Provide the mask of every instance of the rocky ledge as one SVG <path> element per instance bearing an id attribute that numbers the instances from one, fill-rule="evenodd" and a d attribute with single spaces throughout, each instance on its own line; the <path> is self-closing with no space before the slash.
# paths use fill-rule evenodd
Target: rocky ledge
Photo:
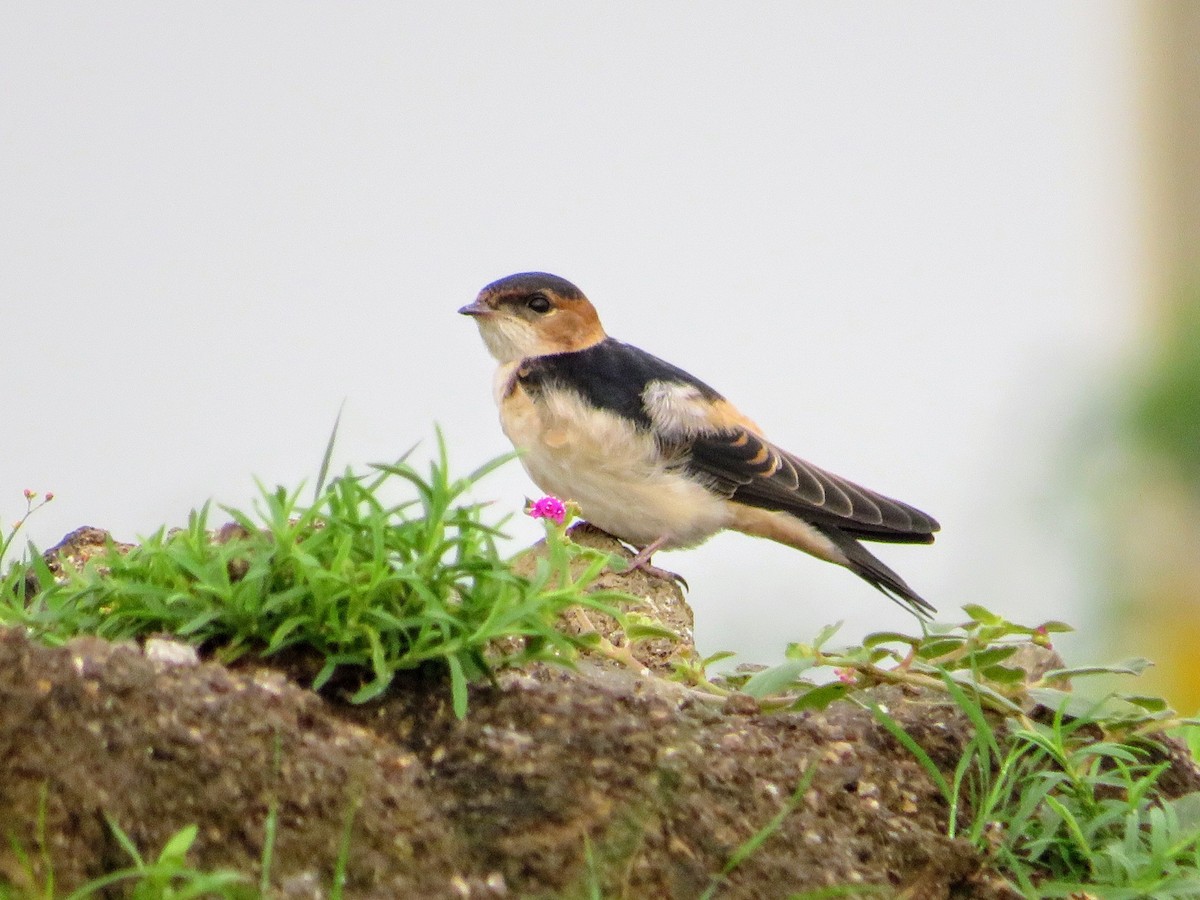
<path id="1" fill-rule="evenodd" d="M 495 684 L 473 688 L 466 720 L 454 717 L 443 673 L 429 669 L 401 676 L 381 701 L 359 707 L 304 687 L 304 660 L 266 659 L 228 669 L 168 640 L 118 644 L 87 637 L 54 649 L 34 643 L 17 631 L 0 632 L 0 823 L 0 882 L 34 893 L 50 874 L 63 892 L 129 863 L 108 822 L 116 822 L 148 856 L 185 825 L 200 828 L 188 862 L 199 868 L 233 868 L 256 881 L 268 855 L 274 896 L 319 898 L 329 894 L 341 847 L 348 846 L 346 897 L 564 897 L 697 898 L 711 887 L 722 898 L 764 898 L 830 887 L 914 898 L 1014 897 L 968 842 L 946 838 L 947 805 L 920 765 L 866 710 L 842 701 L 821 712 L 765 713 L 747 696 L 713 700 L 661 676 L 673 655 L 690 653 L 690 613 L 676 585 L 637 574 L 604 578 L 642 597 L 681 639 L 634 647 L 646 669 L 584 659 L 575 671 L 543 667 L 502 673 Z M 971 735 L 970 723 L 943 697 L 880 687 L 874 695 L 944 771 L 951 773 Z M 783 813 L 780 823 L 755 852 L 723 876 L 738 847 Z M 1200 786 L 1192 766 L 1175 761 L 1180 792 Z"/>

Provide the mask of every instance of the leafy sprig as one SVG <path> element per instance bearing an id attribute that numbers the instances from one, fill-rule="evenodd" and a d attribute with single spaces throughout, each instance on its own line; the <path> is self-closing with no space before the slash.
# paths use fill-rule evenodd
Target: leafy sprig
<path id="1" fill-rule="evenodd" d="M 952 624 L 923 623 L 920 635 L 893 631 L 868 634 L 860 645 L 828 648 L 842 623 L 826 626 L 811 643 L 789 643 L 784 661 L 771 667 L 743 668 L 716 679 L 707 679 L 704 667 L 727 657 L 727 653 L 712 656 L 700 667 L 680 670 L 680 678 L 719 693 L 736 690 L 755 697 L 767 708 L 800 710 L 825 707 L 831 702 L 882 684 L 899 684 L 945 692 L 948 679 L 971 694 L 987 710 L 1024 719 L 1028 712 L 1038 706 L 1097 721 L 1113 733 L 1153 733 L 1198 721 L 1179 717 L 1162 699 L 1134 693 L 1109 692 L 1098 697 L 1069 689 L 1070 682 L 1095 676 L 1138 675 L 1151 663 L 1138 657 L 1111 664 L 1070 667 L 1055 664 L 1036 668 L 1029 662 L 1029 649 L 1042 650 L 1041 658 L 1053 659 L 1051 636 L 1073 630 L 1058 620 L 1031 626 L 1014 623 L 978 605 L 963 606 L 967 620 Z"/>
<path id="2" fill-rule="evenodd" d="M 486 505 L 465 499 L 472 486 L 511 457 L 495 459 L 462 478 L 451 477 L 445 444 L 439 437 L 437 456 L 424 474 L 404 458 L 360 473 L 347 470 L 304 504 L 298 490 L 261 488 L 252 511 L 222 507 L 233 522 L 214 533 L 210 505 L 192 512 L 184 529 L 158 531 L 124 554 L 112 546 L 77 570 L 66 567 L 57 575 L 39 558 L 8 573 L 0 602 L 0 624 L 19 625 L 43 640 L 57 644 L 82 633 L 118 640 L 166 632 L 211 650 L 226 662 L 251 652 L 270 656 L 293 647 L 321 661 L 313 686 L 321 689 L 340 671 L 361 682 L 350 699 L 360 703 L 382 695 L 398 672 L 431 663 L 443 665 L 449 674 L 455 711 L 466 714 L 469 682 L 490 677 L 495 668 L 538 660 L 567 663 L 588 641 L 555 628 L 558 617 L 571 606 L 588 606 L 621 618 L 609 601 L 624 596 L 611 592 L 588 592 L 609 556 L 573 544 L 553 519 L 547 520 L 552 550 L 529 578 L 518 576 L 497 546 L 502 523 L 485 518 Z"/>

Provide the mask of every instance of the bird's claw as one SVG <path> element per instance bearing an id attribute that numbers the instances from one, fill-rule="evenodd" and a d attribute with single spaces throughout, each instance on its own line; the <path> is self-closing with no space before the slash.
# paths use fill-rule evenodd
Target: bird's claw
<path id="1" fill-rule="evenodd" d="M 688 583 L 684 577 L 678 574 L 653 565 L 646 559 L 639 559 L 636 555 L 619 574 L 625 574 L 639 570 L 651 577 L 679 583 L 685 591 L 691 591 Z"/>

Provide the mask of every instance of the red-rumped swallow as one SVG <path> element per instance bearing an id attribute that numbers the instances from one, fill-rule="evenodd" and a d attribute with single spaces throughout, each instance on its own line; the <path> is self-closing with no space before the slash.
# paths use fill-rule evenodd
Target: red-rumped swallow
<path id="1" fill-rule="evenodd" d="M 500 364 L 493 384 L 502 427 L 530 477 L 544 493 L 576 501 L 586 521 L 639 549 L 630 566 L 647 568 L 656 550 L 696 546 L 724 528 L 768 538 L 845 567 L 920 617 L 935 609 L 858 542 L 931 543 L 940 525 L 929 515 L 816 467 L 770 443 L 757 426 L 714 389 L 683 370 L 606 334 L 592 304 L 574 284 L 548 273 L 520 273 L 490 283 L 459 313 L 474 317 L 486 346 Z"/>

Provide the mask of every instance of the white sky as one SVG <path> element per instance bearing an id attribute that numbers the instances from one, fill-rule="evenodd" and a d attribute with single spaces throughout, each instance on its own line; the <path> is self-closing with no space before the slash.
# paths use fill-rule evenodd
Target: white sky
<path id="1" fill-rule="evenodd" d="M 726 394 L 783 446 L 829 469 L 929 510 L 945 527 L 934 547 L 879 547 L 879 553 L 951 619 L 960 602 L 983 602 L 1017 619 L 1078 618 L 1090 580 L 1079 568 L 1076 523 L 1062 507 L 1065 442 L 1136 320 L 1132 9 L 1127 3 L 661 4 L 153 3 L 6 4 L 0 12 L 0 361 L 7 425 L 0 457 L 0 518 L 16 518 L 25 486 L 58 495 L 27 527 L 42 548 L 82 523 L 106 527 L 122 540 L 182 521 L 204 499 L 243 505 L 254 495 L 253 478 L 292 485 L 313 475 L 340 402 L 346 402 L 337 460 L 355 465 L 392 458 L 442 424 L 460 473 L 507 449 L 490 400 L 491 363 L 471 323 L 454 314 L 487 281 L 519 270 L 546 269 L 575 281 L 595 302 L 610 333 L 685 367 Z M 700 647 L 767 662 L 829 621 L 845 617 L 847 641 L 875 628 L 909 627 L 912 620 L 850 574 L 770 543 L 726 534 L 700 549 L 655 558 L 690 579 Z M 480 490 L 514 511 L 535 490 L 514 463 Z M 522 520 L 514 532 L 531 539 L 539 529 Z"/>

